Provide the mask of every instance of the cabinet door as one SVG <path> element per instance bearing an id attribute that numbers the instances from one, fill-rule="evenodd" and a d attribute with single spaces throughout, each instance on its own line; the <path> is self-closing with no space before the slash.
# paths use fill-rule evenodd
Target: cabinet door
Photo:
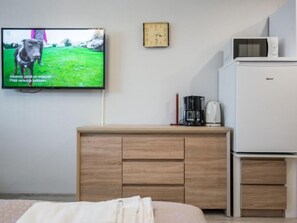
<path id="1" fill-rule="evenodd" d="M 204 209 L 225 209 L 227 206 L 227 164 L 226 153 L 227 155 L 226 146 L 226 136 L 223 134 L 202 134 L 196 137 L 186 137 L 185 142 L 185 203 L 195 205 Z"/>
<path id="2" fill-rule="evenodd" d="M 122 197 L 122 180 L 121 173 L 122 175 L 121 145 L 122 137 L 115 137 L 95 135 L 90 134 L 81 136 L 80 141 L 79 158 L 80 156 L 79 165 L 79 180 L 78 185 L 79 189 L 78 191 L 80 200 L 97 201 L 107 200 Z"/>

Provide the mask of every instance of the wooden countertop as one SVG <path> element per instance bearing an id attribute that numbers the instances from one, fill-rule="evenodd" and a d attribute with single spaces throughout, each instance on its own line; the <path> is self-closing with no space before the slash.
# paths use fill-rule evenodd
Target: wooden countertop
<path id="1" fill-rule="evenodd" d="M 78 127 L 77 130 L 78 133 L 133 133 L 137 134 L 145 133 L 226 133 L 230 131 L 231 129 L 223 127 L 216 127 L 194 126 L 175 126 L 143 125 L 109 125 L 105 126 L 86 126 Z"/>

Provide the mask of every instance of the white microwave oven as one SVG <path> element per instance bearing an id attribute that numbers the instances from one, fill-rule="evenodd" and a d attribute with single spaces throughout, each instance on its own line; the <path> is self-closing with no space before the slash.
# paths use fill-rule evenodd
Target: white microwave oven
<path id="1" fill-rule="evenodd" d="M 227 44 L 224 50 L 224 64 L 226 64 L 238 57 L 278 57 L 278 49 L 279 45 L 278 42 L 278 37 L 233 37 L 230 43 Z"/>

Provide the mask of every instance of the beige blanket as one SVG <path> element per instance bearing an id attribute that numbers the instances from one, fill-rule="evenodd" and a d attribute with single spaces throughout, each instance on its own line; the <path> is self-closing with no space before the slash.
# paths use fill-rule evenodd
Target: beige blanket
<path id="1" fill-rule="evenodd" d="M 66 223 L 154 223 L 152 200 L 149 198 L 141 198 L 138 196 L 129 198 L 119 199 L 102 202 L 75 202 L 65 203 L 43 202 L 39 202 L 35 204 L 30 208 L 25 213 L 17 222 L 18 223 Z"/>

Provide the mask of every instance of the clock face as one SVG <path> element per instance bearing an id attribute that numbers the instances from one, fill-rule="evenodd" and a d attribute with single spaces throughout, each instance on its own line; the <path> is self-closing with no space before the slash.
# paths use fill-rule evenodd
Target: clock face
<path id="1" fill-rule="evenodd" d="M 168 47 L 169 45 L 169 23 L 161 22 L 157 22 L 159 23 L 143 23 L 143 43 L 144 47 Z"/>

